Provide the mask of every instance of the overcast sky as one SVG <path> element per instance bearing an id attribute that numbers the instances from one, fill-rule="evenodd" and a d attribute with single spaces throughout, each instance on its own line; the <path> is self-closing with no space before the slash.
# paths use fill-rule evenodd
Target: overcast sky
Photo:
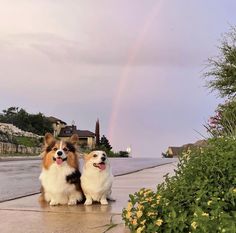
<path id="1" fill-rule="evenodd" d="M 206 135 L 203 125 L 214 112 L 216 105 L 224 100 L 216 98 L 217 94 L 211 93 L 204 87 L 205 83 L 203 75 L 207 59 L 218 54 L 218 46 L 223 33 L 229 31 L 231 25 L 236 25 L 236 0 L 192 0 L 101 0 L 97 1 L 87 0 L 40 0 L 0 0 L 0 72 L 1 76 L 0 111 L 14 105 L 32 113 L 42 112 L 47 116 L 54 116 L 63 120 L 70 125 L 74 120 L 79 129 L 94 131 L 97 117 L 100 121 L 101 133 L 107 136 L 115 150 L 125 150 L 130 144 L 133 157 L 161 157 L 161 152 L 166 151 L 167 147 L 171 145 L 177 146 L 198 140 L 203 138 L 196 131 Z"/>

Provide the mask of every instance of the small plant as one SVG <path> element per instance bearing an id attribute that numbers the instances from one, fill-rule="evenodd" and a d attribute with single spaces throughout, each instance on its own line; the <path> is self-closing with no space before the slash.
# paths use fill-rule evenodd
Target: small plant
<path id="1" fill-rule="evenodd" d="M 210 135 L 214 137 L 225 136 L 236 136 L 236 100 L 230 100 L 232 101 L 228 101 L 224 104 L 220 104 L 217 108 L 214 116 L 210 117 L 208 124 L 204 126 L 210 134 Z"/>
<path id="2" fill-rule="evenodd" d="M 236 232 L 236 143 L 235 138 L 215 138 L 208 141 L 208 147 L 192 150 L 188 150 L 180 160 L 176 174 L 172 177 L 166 176 L 165 182 L 157 186 L 155 191 L 144 188 L 130 195 L 129 201 L 127 207 L 123 209 L 122 216 L 126 226 L 128 226 L 131 232 L 144 233 L 163 232 L 167 233 L 178 232 L 182 233 L 197 232 L 205 232 L 209 233 L 226 232 L 231 233 Z"/>

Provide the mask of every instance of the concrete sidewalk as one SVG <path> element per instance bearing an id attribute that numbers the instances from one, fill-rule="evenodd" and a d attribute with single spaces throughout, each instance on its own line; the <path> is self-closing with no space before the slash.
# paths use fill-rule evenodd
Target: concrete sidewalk
<path id="1" fill-rule="evenodd" d="M 177 163 L 176 162 L 156 167 L 125 175 L 115 177 L 112 190 L 113 190 L 113 196 L 116 200 L 116 202 L 111 202 L 106 206 L 102 206 L 99 204 L 94 204 L 91 206 L 85 206 L 82 204 L 75 206 L 58 206 L 52 207 L 46 204 L 42 205 L 38 202 L 38 195 L 34 195 L 27 197 L 1 203 L 0 204 L 0 217 L 1 221 L 0 228 L 0 233 L 10 233 L 14 232 L 19 233 L 103 233 L 108 227 L 103 226 L 110 223 L 111 216 L 114 223 L 119 224 L 107 232 L 112 233 L 127 233 L 130 231 L 125 228 L 122 222 L 121 215 L 122 209 L 126 207 L 130 192 L 131 194 L 143 187 L 147 188 L 156 189 L 156 185 L 164 180 L 163 175 L 169 173 L 170 175 L 174 174 L 174 169 L 176 169 Z"/>

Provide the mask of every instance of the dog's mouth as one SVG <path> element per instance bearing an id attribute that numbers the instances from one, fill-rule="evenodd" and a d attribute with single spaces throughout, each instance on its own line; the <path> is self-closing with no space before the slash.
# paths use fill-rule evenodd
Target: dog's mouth
<path id="1" fill-rule="evenodd" d="M 93 166 L 99 168 L 101 170 L 105 170 L 106 168 L 106 164 L 103 162 L 99 163 L 93 163 Z"/>
<path id="2" fill-rule="evenodd" d="M 57 165 L 61 165 L 63 162 L 67 160 L 67 157 L 64 158 L 58 157 L 55 158 L 54 156 L 53 159 L 57 164 Z"/>

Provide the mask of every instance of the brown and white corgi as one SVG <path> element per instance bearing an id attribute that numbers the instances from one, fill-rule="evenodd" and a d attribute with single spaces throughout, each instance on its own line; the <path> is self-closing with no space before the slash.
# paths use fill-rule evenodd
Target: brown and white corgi
<path id="1" fill-rule="evenodd" d="M 66 141 L 62 140 L 57 140 L 49 133 L 47 133 L 44 138 L 44 151 L 42 154 L 43 157 L 42 162 L 42 170 L 39 178 L 41 182 L 42 188 L 41 200 L 44 200 L 52 205 L 66 204 L 71 205 L 75 205 L 83 199 L 83 193 L 81 189 L 80 180 L 81 174 L 79 170 L 79 165 L 78 158 L 76 152 L 76 144 L 78 140 L 78 135 L 76 134 L 72 135 L 70 139 Z"/>

